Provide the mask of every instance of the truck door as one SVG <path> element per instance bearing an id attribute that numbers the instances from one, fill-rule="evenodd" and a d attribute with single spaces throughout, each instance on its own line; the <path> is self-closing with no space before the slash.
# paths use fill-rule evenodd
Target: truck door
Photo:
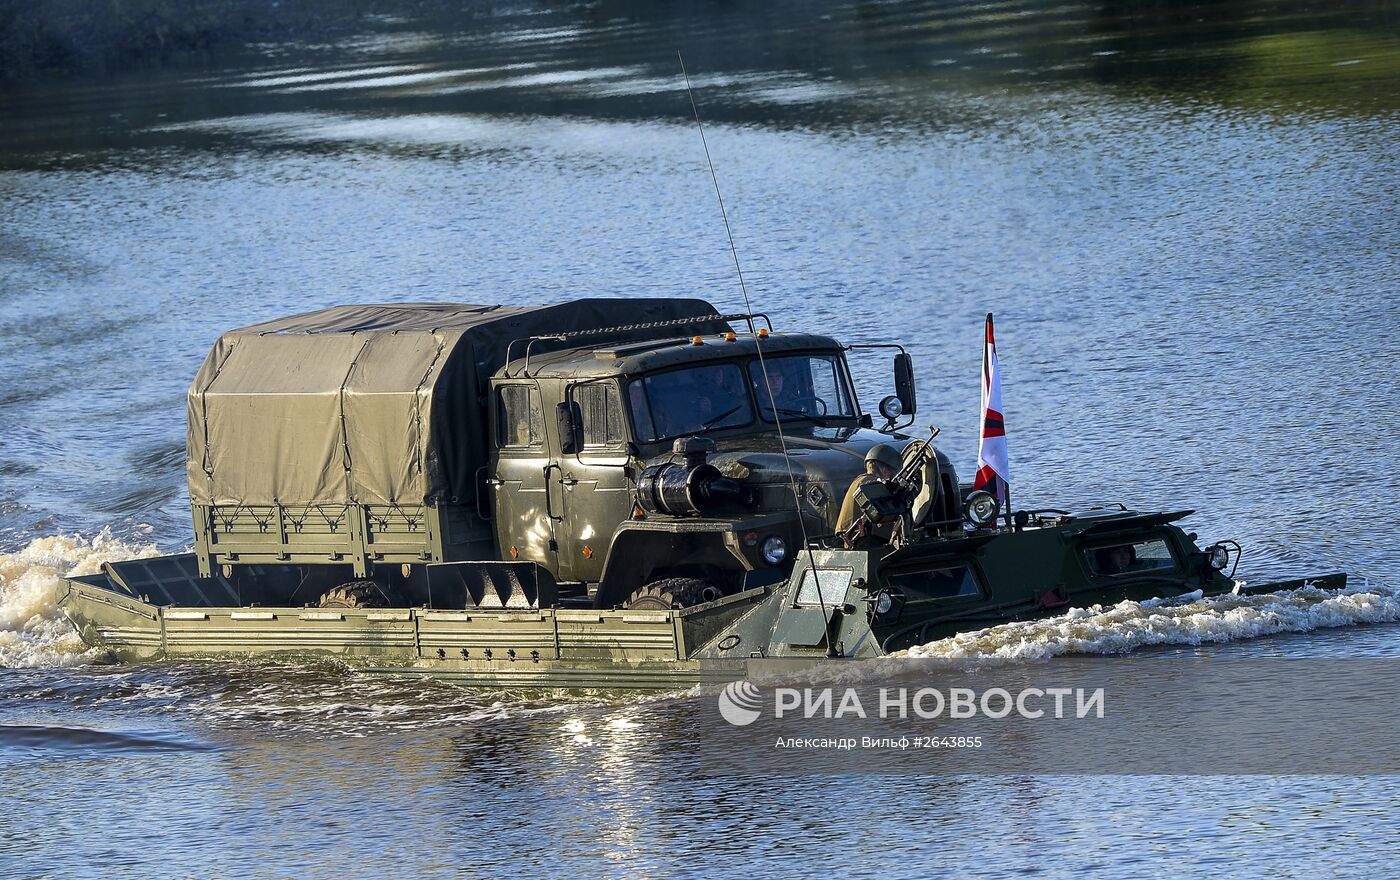
<path id="1" fill-rule="evenodd" d="M 630 516 L 632 505 L 631 489 L 626 467 L 628 463 L 626 422 L 621 409 L 621 397 L 616 380 L 608 379 L 569 385 L 565 398 L 577 406 L 582 424 L 582 446 L 575 455 L 561 455 L 550 478 L 557 481 L 552 499 L 557 519 L 555 525 L 559 547 L 560 577 L 568 580 L 596 582 L 600 578 L 613 531 Z"/>
<path id="2" fill-rule="evenodd" d="M 554 524 L 549 517 L 548 480 L 558 480 L 557 468 L 547 449 L 541 394 L 537 383 L 528 381 L 497 384 L 493 392 L 496 450 L 496 466 L 491 484 L 494 488 L 496 537 L 501 558 L 537 562 L 557 575 L 559 571 L 558 551 L 553 538 Z"/>

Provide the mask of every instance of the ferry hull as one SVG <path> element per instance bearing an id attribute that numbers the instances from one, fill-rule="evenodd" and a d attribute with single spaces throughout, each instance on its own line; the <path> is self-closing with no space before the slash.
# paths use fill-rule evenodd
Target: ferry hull
<path id="1" fill-rule="evenodd" d="M 1006 622 L 1052 616 L 1072 607 L 1175 596 L 1218 595 L 1236 589 L 1233 581 L 1142 581 L 1078 590 L 1066 597 L 1053 590 L 991 589 L 985 598 L 882 614 L 878 597 L 890 583 L 879 578 L 880 558 L 862 551 L 818 550 L 803 555 L 787 582 L 763 586 L 691 607 L 676 609 L 602 609 L 573 607 L 339 608 L 217 604 L 211 584 L 176 578 L 160 583 L 159 604 L 132 588 L 119 563 L 101 575 L 70 578 L 59 604 L 87 644 L 107 649 L 118 661 L 139 662 L 184 659 L 237 659 L 333 660 L 364 673 L 439 676 L 471 687 L 588 690 L 666 690 L 726 682 L 793 667 L 880 657 L 923 641 Z M 1326 589 L 1344 588 L 1345 573 L 1261 585 L 1247 592 L 1270 592 L 1309 585 Z M 185 564 L 179 558 L 169 557 L 171 568 Z"/>

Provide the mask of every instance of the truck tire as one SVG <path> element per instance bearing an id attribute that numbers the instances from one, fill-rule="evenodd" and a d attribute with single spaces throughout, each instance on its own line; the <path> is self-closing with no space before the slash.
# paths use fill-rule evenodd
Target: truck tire
<path id="1" fill-rule="evenodd" d="M 630 610 L 666 610 L 684 608 L 717 598 L 718 592 L 706 582 L 697 578 L 675 577 L 656 581 L 641 588 L 631 595 L 624 607 Z"/>
<path id="2" fill-rule="evenodd" d="M 345 583 L 327 590 L 319 599 L 318 606 L 324 608 L 380 608 L 389 607 L 392 603 L 392 597 L 374 581 L 364 580 Z"/>

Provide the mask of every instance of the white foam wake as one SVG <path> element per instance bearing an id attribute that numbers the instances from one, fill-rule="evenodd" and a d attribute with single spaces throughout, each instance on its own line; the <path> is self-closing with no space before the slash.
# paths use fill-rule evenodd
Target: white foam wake
<path id="1" fill-rule="evenodd" d="M 1279 633 L 1298 632 L 1356 624 L 1400 621 L 1400 592 L 1378 587 L 1339 591 L 1305 587 L 1290 591 L 1252 596 L 1222 596 L 1176 604 L 1124 601 L 1110 607 L 1092 606 L 1049 619 L 1004 624 L 912 647 L 906 652 L 909 657 L 1042 659 L 1064 654 L 1123 653 L 1144 646 L 1219 643 Z"/>
<path id="2" fill-rule="evenodd" d="M 35 539 L 22 549 L 12 553 L 0 553 L 0 668 L 70 666 L 86 661 L 96 654 L 81 641 L 56 604 L 63 590 L 62 576 L 98 573 L 103 562 L 159 555 L 155 545 L 134 545 L 114 538 L 106 530 L 88 541 L 74 536 L 54 536 Z"/>

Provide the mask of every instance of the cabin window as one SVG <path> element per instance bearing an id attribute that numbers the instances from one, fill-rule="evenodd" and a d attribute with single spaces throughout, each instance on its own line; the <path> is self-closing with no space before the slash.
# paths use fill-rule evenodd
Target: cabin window
<path id="1" fill-rule="evenodd" d="M 589 384 L 578 386 L 575 390 L 575 399 L 580 406 L 583 422 L 583 444 L 585 449 L 591 448 L 618 447 L 624 444 L 626 439 L 621 403 L 616 387 L 611 384 Z"/>
<path id="2" fill-rule="evenodd" d="M 1148 540 L 1123 540 L 1090 548 L 1085 551 L 1087 562 L 1093 574 L 1100 576 L 1117 576 L 1173 569 L 1176 563 L 1166 539 L 1157 538 Z"/>
<path id="3" fill-rule="evenodd" d="M 533 385 L 508 385 L 500 388 L 498 394 L 498 445 L 503 448 L 540 446 L 544 439 L 543 422 L 538 391 Z"/>
<path id="4" fill-rule="evenodd" d="M 836 607 L 845 602 L 846 595 L 853 578 L 853 571 L 849 569 L 819 569 L 814 572 L 811 568 L 804 572 L 797 598 L 796 604 L 800 606 Z"/>
<path id="5" fill-rule="evenodd" d="M 903 572 L 887 576 L 887 580 L 890 586 L 904 593 L 908 602 L 930 599 L 944 599 L 978 595 L 979 591 L 975 578 L 969 566 L 959 566 Z"/>

